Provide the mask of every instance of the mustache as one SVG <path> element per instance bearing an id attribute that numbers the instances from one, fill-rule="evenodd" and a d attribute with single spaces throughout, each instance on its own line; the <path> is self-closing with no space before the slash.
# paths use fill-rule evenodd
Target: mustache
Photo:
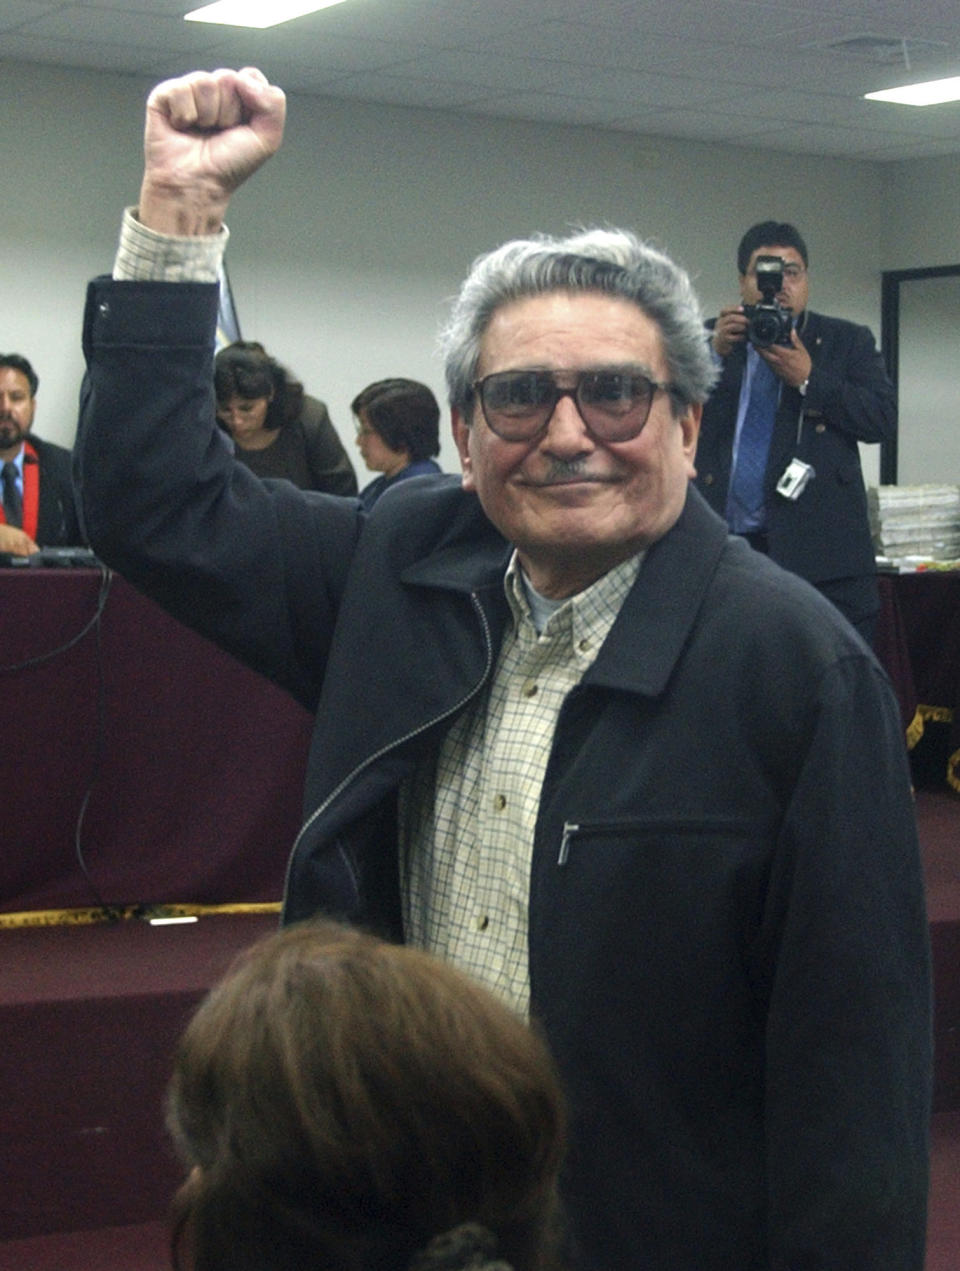
<path id="1" fill-rule="evenodd" d="M 567 460 L 555 457 L 550 458 L 547 468 L 537 479 L 537 484 L 542 486 L 569 482 L 582 479 L 592 480 L 600 482 L 612 480 L 612 474 L 591 471 L 589 457 L 578 457 Z"/>
<path id="2" fill-rule="evenodd" d="M 586 471 L 586 460 L 582 457 L 566 460 L 555 457 L 551 457 L 550 463 L 544 476 L 545 481 L 561 481 L 579 477 L 584 475 Z"/>

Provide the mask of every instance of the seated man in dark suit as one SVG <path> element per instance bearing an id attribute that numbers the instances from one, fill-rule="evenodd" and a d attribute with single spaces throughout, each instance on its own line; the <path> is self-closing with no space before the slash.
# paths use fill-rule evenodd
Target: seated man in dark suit
<path id="1" fill-rule="evenodd" d="M 31 432 L 35 412 L 38 378 L 30 362 L 18 353 L 0 354 L 0 480 L 2 484 L 2 505 L 0 509 L 0 552 L 20 556 L 30 556 L 42 546 L 73 546 L 82 542 L 73 494 L 70 450 L 35 437 Z"/>

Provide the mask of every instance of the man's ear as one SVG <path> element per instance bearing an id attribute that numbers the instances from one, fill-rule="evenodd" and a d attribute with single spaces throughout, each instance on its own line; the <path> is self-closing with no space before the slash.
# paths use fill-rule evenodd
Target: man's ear
<path id="1" fill-rule="evenodd" d="M 451 419 L 453 436 L 460 458 L 463 489 L 470 491 L 474 490 L 472 463 L 470 448 L 472 429 L 463 412 L 457 407 L 451 407 Z"/>
<path id="2" fill-rule="evenodd" d="M 688 467 L 688 476 L 693 479 L 696 475 L 696 470 L 694 465 L 698 441 L 703 408 L 702 403 L 688 404 L 683 416 L 678 420 L 682 433 L 682 444 Z"/>

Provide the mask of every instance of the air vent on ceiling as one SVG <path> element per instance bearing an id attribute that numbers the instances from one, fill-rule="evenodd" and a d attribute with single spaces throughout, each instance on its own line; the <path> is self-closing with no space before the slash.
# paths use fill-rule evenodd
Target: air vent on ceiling
<path id="1" fill-rule="evenodd" d="M 847 37 L 827 43 L 824 47 L 828 50 L 877 65 L 910 67 L 941 58 L 950 52 L 949 45 L 941 42 L 906 37 L 896 38 L 864 34 Z"/>

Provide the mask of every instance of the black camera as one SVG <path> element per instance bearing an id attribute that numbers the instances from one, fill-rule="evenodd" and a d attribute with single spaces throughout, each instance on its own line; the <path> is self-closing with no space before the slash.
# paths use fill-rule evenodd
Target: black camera
<path id="1" fill-rule="evenodd" d="M 775 345 L 792 346 L 793 313 L 790 308 L 780 305 L 775 299 L 783 284 L 783 259 L 777 256 L 758 256 L 755 263 L 756 282 L 762 298 L 760 303 L 753 305 L 744 305 L 743 310 L 748 322 L 747 337 L 755 347 L 764 348 Z"/>

